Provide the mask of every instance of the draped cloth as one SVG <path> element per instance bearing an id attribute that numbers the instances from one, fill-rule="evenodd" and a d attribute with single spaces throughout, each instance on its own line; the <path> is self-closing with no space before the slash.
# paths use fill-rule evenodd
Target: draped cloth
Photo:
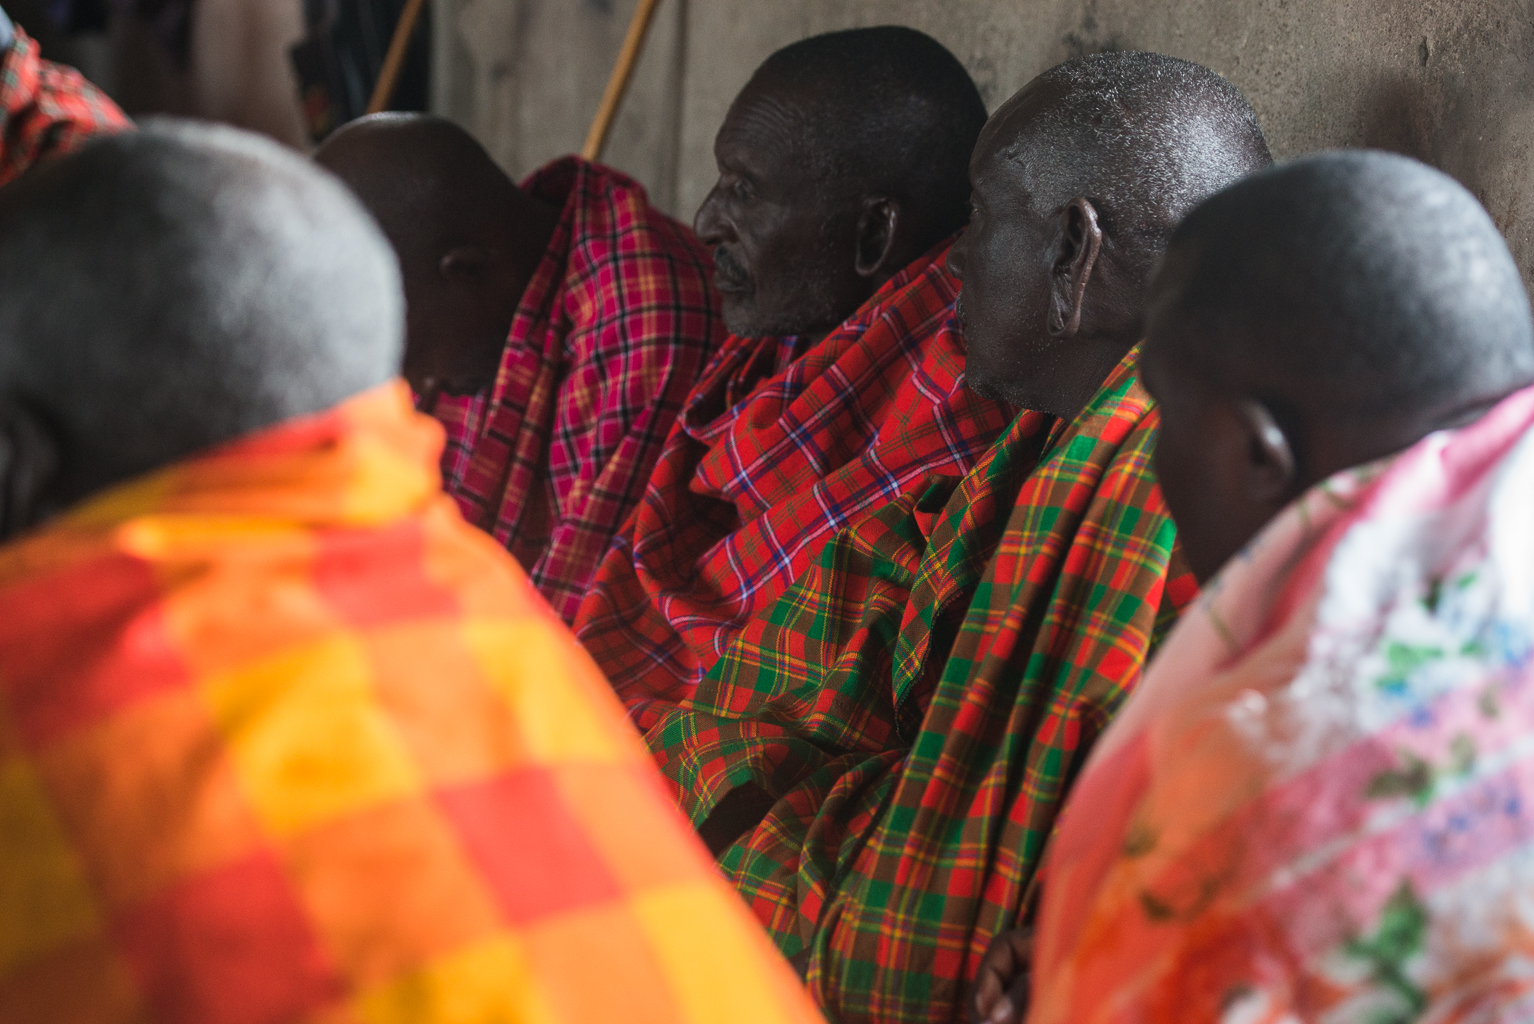
<path id="1" fill-rule="evenodd" d="M 693 823 L 703 822 L 726 793 L 749 782 L 778 800 L 764 821 L 721 856 L 721 864 L 787 954 L 809 950 L 811 988 L 836 1021 L 941 1021 L 961 1019 L 960 995 L 994 935 L 1015 922 L 1036 863 L 1075 770 L 1136 677 L 1151 648 L 1193 594 L 1150 463 L 1160 417 L 1137 380 L 1138 348 L 1127 355 L 1081 414 L 1068 425 L 1025 411 L 971 472 L 892 503 L 827 544 L 815 566 L 733 643 L 686 709 L 670 712 L 646 738 Z"/>
<path id="2" fill-rule="evenodd" d="M 400 383 L 359 397 L 329 413 L 294 421 L 107 492 L 0 554 L 0 1021 L 225 1024 L 296 1021 L 812 1021 L 813 1010 L 793 976 L 684 827 L 604 680 L 503 550 L 464 523 L 437 483 L 442 431 L 412 411 Z"/>
<path id="3" fill-rule="evenodd" d="M 132 124 L 115 104 L 73 69 L 40 59 L 38 44 L 17 26 L 8 47 L 0 51 L 0 185 L 7 183 L 42 158 L 76 149 L 93 135 L 128 130 Z"/>
<path id="4" fill-rule="evenodd" d="M 838 329 L 813 346 L 798 338 L 729 338 L 687 401 L 634 516 L 605 559 L 575 622 L 577 634 L 641 724 L 686 699 L 738 629 L 754 614 L 771 603 L 807 568 L 834 532 L 902 494 L 919 493 L 937 476 L 964 474 L 1005 427 L 1009 414 L 1003 405 L 973 395 L 963 387 L 963 344 L 951 316 L 958 283 L 945 270 L 946 242 L 906 268 Z"/>
<path id="5" fill-rule="evenodd" d="M 520 561 L 551 606 L 569 622 L 613 536 L 635 507 L 684 400 L 722 335 L 708 255 L 689 230 L 651 206 L 642 186 L 617 171 L 570 156 L 537 170 L 521 187 L 562 211 L 548 247 L 517 308 L 495 381 L 487 392 L 474 398 L 441 398 L 433 411 L 449 432 L 443 475 L 465 518 L 493 535 Z"/>
<path id="6" fill-rule="evenodd" d="M 1435 434 L 1385 462 L 1344 472 L 1305 494 L 1227 566 L 1165 646 L 1084 773 L 1046 860 L 1029 1021 L 1114 1022 L 1522 1022 L 1534 1017 L 1534 598 L 1534 392 L 1529 388 L 1461 431 Z"/>

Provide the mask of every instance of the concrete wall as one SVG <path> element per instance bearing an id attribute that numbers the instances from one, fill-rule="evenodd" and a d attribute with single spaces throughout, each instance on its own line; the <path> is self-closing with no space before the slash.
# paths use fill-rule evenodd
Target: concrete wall
<path id="1" fill-rule="evenodd" d="M 1374 146 L 1408 153 L 1451 172 L 1479 196 L 1507 235 L 1527 279 L 1534 278 L 1534 0 L 662 0 L 656 27 L 604 159 L 643 180 L 659 203 L 688 219 L 713 182 L 712 138 L 734 95 L 760 61 L 777 47 L 808 34 L 844 27 L 890 23 L 908 24 L 934 35 L 966 63 L 992 108 L 1040 71 L 1074 54 L 1110 48 L 1155 50 L 1204 63 L 1234 81 L 1254 103 L 1276 155 L 1282 157 L 1335 146 Z M 510 170 L 524 172 L 581 144 L 637 0 L 437 0 L 437 107 L 470 126 Z"/>

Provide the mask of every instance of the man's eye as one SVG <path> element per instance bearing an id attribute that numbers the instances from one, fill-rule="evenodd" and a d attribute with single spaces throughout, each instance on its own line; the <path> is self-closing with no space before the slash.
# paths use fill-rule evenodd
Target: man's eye
<path id="1" fill-rule="evenodd" d="M 754 194 L 750 184 L 742 179 L 737 179 L 733 186 L 733 190 L 736 197 L 742 201 L 751 199 Z"/>

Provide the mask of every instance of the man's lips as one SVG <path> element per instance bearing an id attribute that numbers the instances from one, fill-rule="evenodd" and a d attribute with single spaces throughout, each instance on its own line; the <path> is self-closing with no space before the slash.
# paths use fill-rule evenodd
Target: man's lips
<path id="1" fill-rule="evenodd" d="M 715 285 L 721 292 L 735 294 L 747 292 L 750 288 L 749 275 L 744 266 L 727 250 L 721 246 L 716 248 L 714 253 L 716 270 Z"/>

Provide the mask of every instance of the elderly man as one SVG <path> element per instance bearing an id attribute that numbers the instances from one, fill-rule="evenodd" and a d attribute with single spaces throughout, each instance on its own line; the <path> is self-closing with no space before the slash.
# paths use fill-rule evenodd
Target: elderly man
<path id="1" fill-rule="evenodd" d="M 714 250 L 726 324 L 733 333 L 688 399 L 631 524 L 619 535 L 576 619 L 577 633 L 641 723 L 688 696 L 740 625 L 777 597 L 807 567 L 831 533 L 899 494 L 919 493 L 933 476 L 964 474 L 1007 422 L 1002 405 L 975 397 L 963 388 L 963 345 L 950 323 L 956 284 L 943 266 L 949 238 L 967 218 L 965 166 L 986 112 L 963 66 L 935 41 L 913 30 L 889 27 L 834 33 L 799 42 L 769 57 L 738 96 L 715 142 L 720 179 L 696 217 L 697 232 Z"/>
<path id="2" fill-rule="evenodd" d="M 399 271 L 385 239 L 341 185 L 270 141 L 228 129 L 161 124 L 93 144 L 0 193 L 0 485 L 7 542 L 0 550 L 0 1016 L 32 1022 L 459 1021 L 813 1021 L 813 1007 L 660 793 L 650 764 L 601 677 L 505 552 L 463 522 L 439 485 L 440 428 L 413 412 L 397 370 L 404 326 Z"/>
<path id="3" fill-rule="evenodd" d="M 1238 184 L 1196 209 L 1179 229 L 1152 289 L 1144 374 L 1165 416 L 1155 459 L 1193 569 L 1210 587 L 1158 656 L 1083 773 L 1046 862 L 1029 1021 L 1210 1022 L 1237 1020 L 1523 1021 L 1534 1007 L 1531 979 L 1534 795 L 1529 742 L 1534 718 L 1534 324 L 1519 273 L 1495 225 L 1472 196 L 1446 176 L 1400 156 L 1355 152 L 1309 157 Z M 1025 1006 L 1027 942 L 1012 941 L 990 956 L 979 995 L 982 1017 L 1014 1020 Z M 1022 974 L 1025 985 L 1003 999 L 1004 983 Z"/>
<path id="4" fill-rule="evenodd" d="M 0 186 L 13 179 L 39 160 L 51 154 L 70 151 L 95 134 L 126 130 L 131 124 L 114 103 L 72 69 L 40 59 L 37 43 L 0 11 Z"/>
<path id="5" fill-rule="evenodd" d="M 1016 919 L 1066 786 L 1153 647 L 1194 593 L 1149 463 L 1159 417 L 1138 379 L 1143 286 L 1176 222 L 1198 201 L 1270 160 L 1255 114 L 1236 88 L 1199 65 L 1153 54 L 1113 53 L 1072 60 L 1037 77 L 991 117 L 972 158 L 975 217 L 948 259 L 959 278 L 970 385 L 1029 408 L 969 475 L 892 503 L 832 540 L 812 570 L 743 632 L 685 708 L 653 726 L 647 737 L 687 810 L 784 950 L 805 959 L 814 992 L 837 1020 L 942 1021 L 953 1019 L 990 939 Z"/>
<path id="6" fill-rule="evenodd" d="M 643 492 L 677 414 L 719 339 L 718 298 L 710 287 L 706 252 L 687 229 L 651 206 L 642 186 L 620 173 L 573 156 L 534 172 L 519 189 L 464 130 L 444 119 L 417 115 L 382 115 L 352 123 L 332 136 L 315 156 L 359 195 L 392 240 L 404 272 L 409 319 L 404 370 L 423 410 L 433 413 L 449 431 L 443 466 L 447 486 L 467 520 L 490 533 L 513 554 L 561 617 L 571 620 L 601 559 Z"/>

